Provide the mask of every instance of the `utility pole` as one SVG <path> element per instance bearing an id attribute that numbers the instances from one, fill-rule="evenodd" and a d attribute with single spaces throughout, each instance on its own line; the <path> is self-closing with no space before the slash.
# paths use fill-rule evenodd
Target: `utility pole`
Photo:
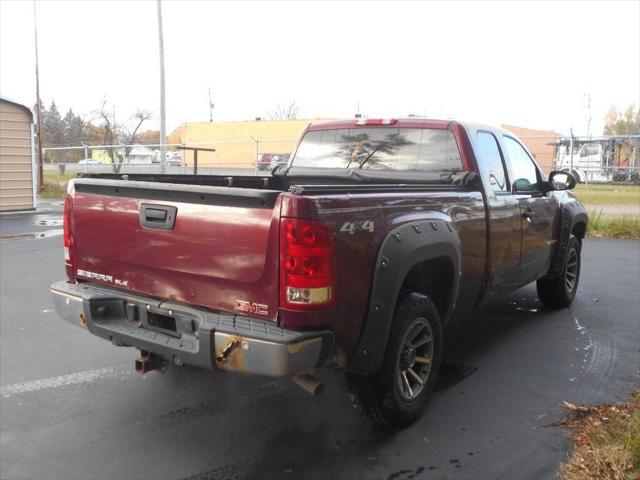
<path id="1" fill-rule="evenodd" d="M 585 94 L 586 98 L 587 120 L 587 136 L 590 140 L 591 136 L 591 124 L 592 120 L 591 109 L 591 95 L 589 91 L 588 90 Z"/>
<path id="2" fill-rule="evenodd" d="M 36 97 L 37 95 L 36 104 L 37 130 L 38 152 L 38 192 L 42 189 L 44 181 L 43 180 L 43 163 L 42 140 L 42 133 L 41 128 L 42 124 L 41 119 L 41 103 L 39 83 L 39 70 L 38 47 L 37 25 L 36 8 L 35 0 L 33 0 L 34 26 L 35 48 L 35 62 L 36 84 Z"/>
<path id="3" fill-rule="evenodd" d="M 157 0 L 158 27 L 159 39 L 159 52 L 160 74 L 160 135 L 161 173 L 166 173 L 166 122 L 165 99 L 165 77 L 164 54 L 163 29 L 162 18 L 161 0 Z"/>
<path id="4" fill-rule="evenodd" d="M 573 167 L 574 147 L 574 139 L 573 130 L 571 127 L 570 132 L 570 171 L 573 176 Z"/>
<path id="5" fill-rule="evenodd" d="M 214 105 L 211 98 L 211 90 L 209 87 L 208 91 L 209 101 L 209 114 L 210 112 L 209 120 L 211 124 L 213 120 L 213 113 Z"/>

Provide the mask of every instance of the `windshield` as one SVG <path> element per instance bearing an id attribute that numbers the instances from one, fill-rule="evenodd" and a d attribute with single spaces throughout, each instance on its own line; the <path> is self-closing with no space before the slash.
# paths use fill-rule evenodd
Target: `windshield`
<path id="1" fill-rule="evenodd" d="M 445 129 L 381 128 L 359 128 L 309 131 L 303 136 L 291 166 L 300 167 L 346 169 L 359 169 L 434 172 L 462 172 L 462 163 L 453 132 Z"/>

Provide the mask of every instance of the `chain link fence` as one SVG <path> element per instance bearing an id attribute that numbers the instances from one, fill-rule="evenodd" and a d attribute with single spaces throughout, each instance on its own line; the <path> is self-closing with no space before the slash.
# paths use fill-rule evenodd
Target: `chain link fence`
<path id="1" fill-rule="evenodd" d="M 74 176 L 79 173 L 141 173 L 247 175 L 268 175 L 273 168 L 288 162 L 294 150 L 297 138 L 252 138 L 215 143 L 167 144 L 167 157 L 163 162 L 160 156 L 160 145 L 87 145 L 68 147 L 44 148 L 44 169 L 49 175 Z M 589 137 L 567 137 L 555 135 L 542 136 L 520 136 L 522 141 L 546 173 L 555 170 L 571 171 L 580 183 L 640 183 L 640 135 Z"/>
<path id="2" fill-rule="evenodd" d="M 519 137 L 546 173 L 555 170 L 571 171 L 580 183 L 640 183 L 640 135 L 630 135 L 587 137 L 549 135 L 547 136 L 523 136 Z"/>
<path id="3" fill-rule="evenodd" d="M 160 151 L 161 145 L 87 145 L 64 147 L 43 148 L 44 170 L 49 177 L 57 175 L 61 177 L 74 176 L 79 173 L 104 173 L 127 174 L 141 173 L 158 174 L 205 174 L 268 175 L 272 169 L 289 161 L 298 138 L 269 138 L 265 139 L 252 137 L 249 139 L 214 143 L 166 144 L 167 158 L 163 161 Z"/>

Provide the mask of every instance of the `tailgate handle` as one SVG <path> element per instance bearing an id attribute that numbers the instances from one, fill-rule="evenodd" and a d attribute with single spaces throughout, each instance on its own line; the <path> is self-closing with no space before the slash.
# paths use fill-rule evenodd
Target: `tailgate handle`
<path id="1" fill-rule="evenodd" d="M 160 205 L 144 204 L 140 204 L 140 224 L 146 228 L 153 229 L 170 230 L 174 228 L 177 210 L 176 207 Z"/>
<path id="2" fill-rule="evenodd" d="M 165 221 L 168 213 L 165 209 L 150 208 L 145 209 L 145 219 L 148 221 Z"/>

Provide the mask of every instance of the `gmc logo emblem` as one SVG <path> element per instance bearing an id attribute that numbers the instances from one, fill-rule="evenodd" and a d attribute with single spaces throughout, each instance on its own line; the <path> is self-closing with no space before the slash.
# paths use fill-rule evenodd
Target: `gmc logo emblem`
<path id="1" fill-rule="evenodd" d="M 255 303 L 251 303 L 247 301 L 239 300 L 235 300 L 235 310 L 240 312 L 249 313 L 267 316 L 268 314 L 268 305 L 261 304 Z"/>

